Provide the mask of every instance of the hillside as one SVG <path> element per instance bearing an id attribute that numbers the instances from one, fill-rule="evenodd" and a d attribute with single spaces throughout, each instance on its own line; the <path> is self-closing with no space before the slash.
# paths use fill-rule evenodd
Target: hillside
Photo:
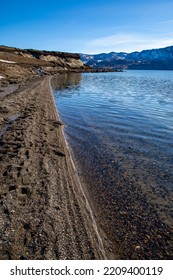
<path id="1" fill-rule="evenodd" d="M 68 53 L 51 51 L 42 51 L 30 49 L 22 49 L 3 46 L 0 46 L 0 84 L 7 83 L 7 81 L 11 83 L 19 82 L 24 79 L 34 76 L 41 76 L 47 74 L 51 74 L 59 72 L 66 71 L 84 70 L 86 67 L 80 59 L 79 54 Z"/>
<path id="2" fill-rule="evenodd" d="M 81 60 L 88 65 L 92 67 L 115 69 L 130 69 L 163 70 L 173 70 L 173 46 L 169 47 L 149 50 L 144 50 L 140 52 L 124 53 L 126 52 L 116 52 L 96 54 L 96 55 L 81 54 Z"/>

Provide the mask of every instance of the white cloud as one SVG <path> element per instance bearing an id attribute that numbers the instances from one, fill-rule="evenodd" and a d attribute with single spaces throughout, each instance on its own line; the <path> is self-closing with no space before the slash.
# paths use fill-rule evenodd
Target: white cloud
<path id="1" fill-rule="evenodd" d="M 142 35 L 135 33 L 118 33 L 113 35 L 99 38 L 88 41 L 85 46 L 85 53 L 94 53 L 109 52 L 114 51 L 118 52 L 122 51 L 126 52 L 139 51 L 146 49 L 160 48 L 168 46 L 173 45 L 173 34 L 170 34 L 166 36 L 161 37 L 161 36 Z"/>

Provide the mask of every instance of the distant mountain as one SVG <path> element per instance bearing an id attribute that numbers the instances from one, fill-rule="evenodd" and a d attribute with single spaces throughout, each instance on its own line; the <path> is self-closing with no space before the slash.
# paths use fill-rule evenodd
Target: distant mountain
<path id="1" fill-rule="evenodd" d="M 169 47 L 157 49 L 148 50 L 144 50 L 140 52 L 124 53 L 126 52 L 114 52 L 97 54 L 93 55 L 85 54 L 80 54 L 80 57 L 83 62 L 88 65 L 92 67 L 98 68 L 121 69 L 142 69 L 151 70 L 149 69 L 158 70 L 173 70 L 173 46 L 169 46 Z"/>

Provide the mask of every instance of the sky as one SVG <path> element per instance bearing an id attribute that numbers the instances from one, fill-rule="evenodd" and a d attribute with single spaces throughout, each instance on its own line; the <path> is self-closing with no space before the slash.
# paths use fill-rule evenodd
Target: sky
<path id="1" fill-rule="evenodd" d="M 118 52 L 122 51 L 125 52 L 140 51 L 146 49 L 160 48 L 173 45 L 173 0 L 146 0 L 142 1 L 138 0 L 78 0 L 74 1 L 70 0 L 51 0 L 47 1 L 43 0 L 25 0 L 7 1 L 1 1 L 0 10 L 0 45 L 11 46 L 21 48 L 30 48 L 44 50 L 51 50 L 68 52 L 94 54 L 99 53 L 107 53 L 113 51 Z"/>

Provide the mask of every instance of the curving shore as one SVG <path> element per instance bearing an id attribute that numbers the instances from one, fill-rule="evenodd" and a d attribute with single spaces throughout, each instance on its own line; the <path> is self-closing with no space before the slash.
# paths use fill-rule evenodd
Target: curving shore
<path id="1" fill-rule="evenodd" d="M 0 167 L 1 171 L 0 206 L 0 259 L 106 259 L 104 248 L 90 207 L 78 178 L 63 132 L 63 125 L 58 117 L 54 102 L 50 84 L 51 76 L 32 78 L 14 92 L 8 95 L 2 97 L 0 108 Z"/>

